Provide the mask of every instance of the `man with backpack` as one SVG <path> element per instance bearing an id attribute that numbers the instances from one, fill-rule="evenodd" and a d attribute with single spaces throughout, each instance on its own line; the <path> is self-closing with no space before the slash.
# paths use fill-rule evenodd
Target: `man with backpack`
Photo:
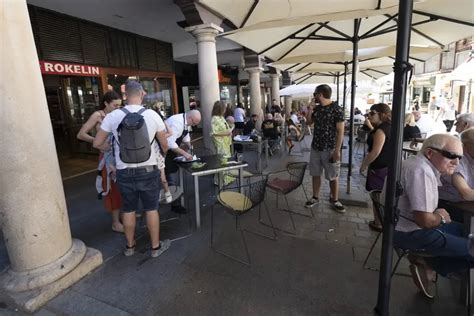
<path id="1" fill-rule="evenodd" d="M 157 151 L 152 147 L 159 146 L 162 152 L 166 153 L 168 147 L 165 135 L 166 130 L 163 121 L 155 111 L 146 109 L 141 105 L 145 93 L 141 84 L 133 79 L 126 82 L 125 92 L 127 99 L 127 105 L 123 108 L 115 110 L 107 115 L 102 122 L 100 129 L 94 139 L 93 146 L 100 150 L 106 150 L 111 146 L 107 141 L 108 133 L 114 133 L 113 148 L 117 171 L 117 181 L 122 199 L 123 222 L 127 244 L 124 251 L 125 256 L 134 255 L 136 243 L 134 238 L 136 222 L 135 213 L 138 209 L 140 199 L 143 209 L 146 213 L 146 219 L 151 241 L 151 256 L 156 257 L 160 255 L 170 247 L 170 240 L 160 241 L 159 232 L 159 221 L 158 206 L 160 186 L 160 175 L 157 165 Z"/>

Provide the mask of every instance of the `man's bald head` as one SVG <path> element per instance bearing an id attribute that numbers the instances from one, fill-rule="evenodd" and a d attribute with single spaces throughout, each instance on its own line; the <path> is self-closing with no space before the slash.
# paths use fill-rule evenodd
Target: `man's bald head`
<path id="1" fill-rule="evenodd" d="M 187 125 L 192 126 L 196 126 L 200 123 L 201 119 L 201 113 L 197 110 L 192 110 L 186 113 L 186 117 Z"/>
<path id="2" fill-rule="evenodd" d="M 435 134 L 426 139 L 423 143 L 423 145 L 420 152 L 424 152 L 429 148 L 445 149 L 445 147 L 449 144 L 455 145 L 457 144 L 461 148 L 461 144 L 460 139 L 456 137 L 449 134 Z"/>

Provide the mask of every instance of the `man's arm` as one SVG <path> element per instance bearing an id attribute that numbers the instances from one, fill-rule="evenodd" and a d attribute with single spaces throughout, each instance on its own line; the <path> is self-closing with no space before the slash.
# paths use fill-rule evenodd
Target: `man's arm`
<path id="1" fill-rule="evenodd" d="M 442 219 L 443 217 L 446 223 L 451 223 L 451 219 L 449 214 L 446 210 L 442 208 L 437 208 L 433 213 L 429 212 L 417 211 L 413 211 L 414 219 L 415 223 L 422 228 L 429 229 L 439 227 L 442 223 Z"/>
<path id="2" fill-rule="evenodd" d="M 342 145 L 344 134 L 344 122 L 337 122 L 336 125 L 336 143 L 334 151 L 332 154 L 332 158 L 334 162 L 339 161 L 340 161 L 340 153 Z"/>
<path id="3" fill-rule="evenodd" d="M 106 151 L 110 149 L 110 146 L 107 140 L 109 133 L 101 129 L 99 129 L 99 130 L 94 138 L 93 143 L 93 147 L 102 151 Z"/>
<path id="4" fill-rule="evenodd" d="M 470 201 L 474 201 L 474 189 L 469 187 L 465 179 L 462 175 L 456 173 L 452 175 L 452 183 L 454 187 L 455 187 L 463 199 L 463 200 Z"/>
<path id="5" fill-rule="evenodd" d="M 162 131 L 158 131 L 155 136 L 155 138 L 159 143 L 164 155 L 165 155 L 168 150 L 167 133 L 166 129 Z"/>

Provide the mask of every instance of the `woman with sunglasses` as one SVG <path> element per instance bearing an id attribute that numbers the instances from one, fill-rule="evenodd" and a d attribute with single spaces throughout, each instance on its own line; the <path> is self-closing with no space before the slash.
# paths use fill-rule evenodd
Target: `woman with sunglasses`
<path id="1" fill-rule="evenodd" d="M 389 145 L 391 125 L 391 108 L 386 104 L 381 103 L 372 105 L 368 116 L 370 123 L 375 127 L 368 136 L 367 140 L 368 148 L 368 153 L 362 162 L 360 169 L 361 174 L 364 174 L 367 170 L 366 191 L 378 190 L 382 190 L 388 171 L 388 164 L 390 160 Z M 370 228 L 377 231 L 382 231 L 381 219 L 379 219 L 374 209 L 374 220 L 369 222 Z"/>

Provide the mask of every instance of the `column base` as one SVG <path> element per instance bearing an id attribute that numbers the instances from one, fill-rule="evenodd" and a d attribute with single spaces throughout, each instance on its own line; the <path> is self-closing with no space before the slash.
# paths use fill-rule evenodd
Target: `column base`
<path id="1" fill-rule="evenodd" d="M 28 291 L 18 292 L 9 291 L 4 288 L 0 289 L 0 299 L 10 304 L 17 306 L 20 310 L 31 313 L 36 311 L 49 301 L 81 279 L 94 269 L 101 265 L 103 261 L 101 252 L 92 248 L 87 248 L 85 255 L 82 260 L 74 269 L 64 276 L 57 280 L 49 284 Z"/>

